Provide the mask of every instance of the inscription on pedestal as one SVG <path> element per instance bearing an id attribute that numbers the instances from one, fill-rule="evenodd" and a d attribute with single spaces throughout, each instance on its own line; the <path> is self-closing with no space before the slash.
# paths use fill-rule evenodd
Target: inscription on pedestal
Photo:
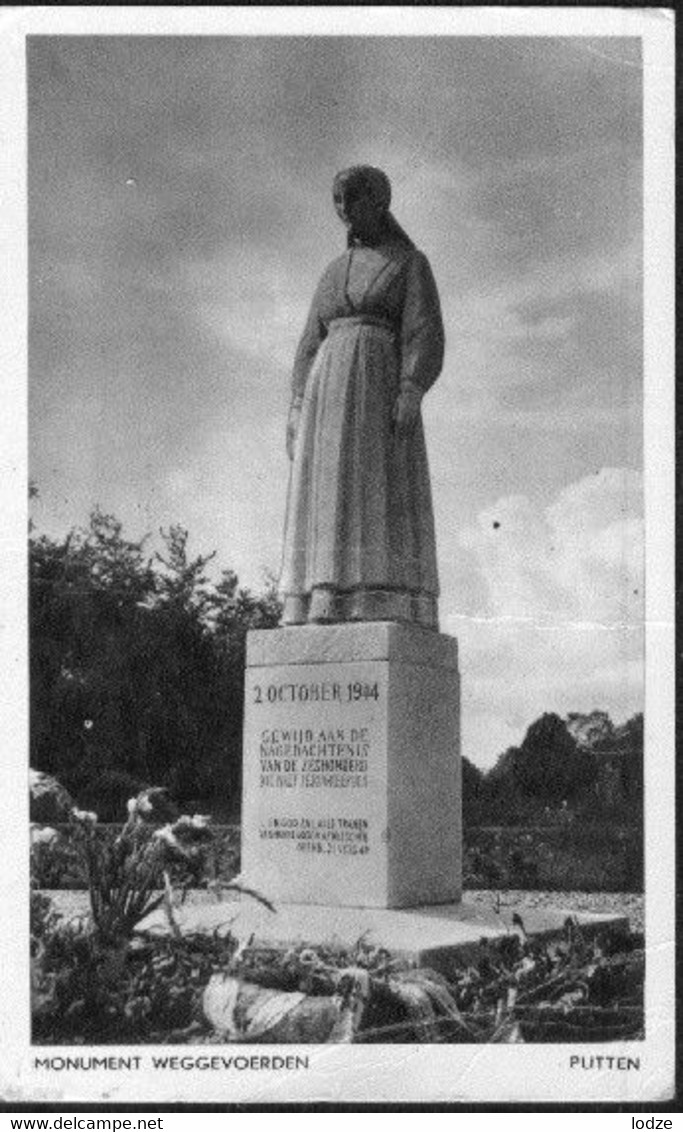
<path id="1" fill-rule="evenodd" d="M 366 819 L 332 818 L 311 819 L 295 818 L 271 818 L 266 826 L 260 827 L 260 838 L 264 840 L 290 840 L 295 842 L 297 850 L 309 853 L 335 853 L 350 856 L 363 855 L 369 851 L 368 834 L 368 823 Z"/>
<path id="2" fill-rule="evenodd" d="M 366 787 L 367 783 L 369 744 L 368 728 L 313 731 L 313 728 L 265 730 L 261 735 L 260 750 L 260 787 L 314 789 L 322 786 L 331 788 Z"/>
<path id="3" fill-rule="evenodd" d="M 361 901 L 374 887 L 380 900 L 382 866 L 386 855 L 386 803 L 383 793 L 386 758 L 386 674 L 379 671 L 381 665 L 370 663 L 325 665 L 321 680 L 321 666 L 293 665 L 286 670 L 261 668 L 248 672 L 245 744 L 244 870 L 247 876 L 258 881 L 267 896 L 269 886 L 276 889 L 281 899 L 326 902 L 342 894 L 344 899 Z"/>

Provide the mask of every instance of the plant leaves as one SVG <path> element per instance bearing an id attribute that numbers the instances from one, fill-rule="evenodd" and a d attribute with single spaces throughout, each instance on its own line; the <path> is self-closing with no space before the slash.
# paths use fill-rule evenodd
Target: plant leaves
<path id="1" fill-rule="evenodd" d="M 524 1044 L 524 1039 L 521 1028 L 520 1023 L 513 1018 L 508 1018 L 503 1021 L 494 1033 L 489 1039 L 492 1043 L 501 1044 Z"/>

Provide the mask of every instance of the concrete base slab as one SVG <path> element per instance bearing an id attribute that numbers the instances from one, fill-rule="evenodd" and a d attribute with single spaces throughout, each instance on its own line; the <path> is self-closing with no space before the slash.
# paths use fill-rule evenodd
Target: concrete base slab
<path id="1" fill-rule="evenodd" d="M 247 898 L 181 906 L 175 913 L 181 932 L 208 931 L 230 932 L 243 941 L 252 938 L 254 943 L 266 946 L 291 946 L 304 943 L 316 945 L 329 944 L 350 948 L 361 940 L 383 948 L 410 962 L 447 973 L 452 966 L 471 961 L 486 944 L 523 931 L 532 937 L 551 938 L 562 934 L 568 917 L 575 918 L 585 936 L 604 930 L 621 933 L 628 929 L 628 917 L 606 914 L 578 913 L 562 907 L 523 909 L 522 925 L 513 922 L 513 910 L 508 907 L 497 912 L 493 897 L 490 907 L 465 900 L 461 903 L 401 910 L 294 904 L 280 905 L 274 913 Z M 159 910 L 138 926 L 143 930 L 168 932 L 168 922 L 164 913 Z"/>

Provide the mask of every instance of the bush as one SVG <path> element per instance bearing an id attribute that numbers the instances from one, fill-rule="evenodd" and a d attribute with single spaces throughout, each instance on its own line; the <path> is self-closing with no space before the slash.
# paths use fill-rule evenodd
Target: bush
<path id="1" fill-rule="evenodd" d="M 212 825 L 208 826 L 212 837 L 201 845 L 201 853 L 197 853 L 190 859 L 180 857 L 168 862 L 169 874 L 173 884 L 182 888 L 193 887 L 202 889 L 231 882 L 240 871 L 240 829 L 236 826 Z M 74 841 L 72 825 L 62 825 L 51 832 L 57 836 L 41 839 L 39 826 L 32 835 L 31 852 L 31 885 L 33 889 L 52 889 L 83 890 L 88 888 L 88 875 L 87 864 Z M 93 832 L 103 845 L 113 843 L 125 827 L 121 823 L 113 824 L 98 822 Z"/>
<path id="2" fill-rule="evenodd" d="M 31 769 L 29 769 L 29 780 L 30 818 L 32 823 L 45 824 L 54 824 L 68 820 L 69 813 L 74 804 L 73 799 L 60 783 L 53 776 Z"/>
<path id="3" fill-rule="evenodd" d="M 31 888 L 36 889 L 81 889 L 87 887 L 87 874 L 77 849 L 69 835 L 69 827 L 57 829 L 47 826 L 32 825 L 31 829 L 30 850 L 30 870 Z"/>
<path id="4" fill-rule="evenodd" d="M 200 1040 L 210 1029 L 201 1013 L 201 995 L 212 973 L 225 968 L 236 947 L 232 939 L 198 935 L 181 938 L 137 938 L 109 945 L 82 924 L 65 924 L 48 920 L 48 928 L 36 926 L 36 947 L 32 962 L 33 1041 L 38 1044 L 83 1044 L 174 1043 Z M 36 909 L 36 915 L 45 918 L 45 911 Z"/>
<path id="5" fill-rule="evenodd" d="M 188 887 L 196 873 L 203 872 L 205 859 L 204 849 L 213 839 L 207 816 L 182 816 L 172 823 L 160 824 L 169 814 L 168 800 L 164 788 L 150 788 L 128 801 L 128 820 L 116 836 L 103 838 L 97 828 L 97 817 L 94 813 L 71 810 L 73 842 L 85 867 L 95 930 L 103 941 L 113 943 L 128 937 L 139 922 L 165 901 L 172 926 L 171 896 L 171 870 L 180 863 L 183 876 L 180 887 Z"/>
<path id="6" fill-rule="evenodd" d="M 641 892 L 643 887 L 643 836 L 641 827 L 627 827 L 604 823 L 587 823 L 576 817 L 569 817 L 559 825 L 542 827 L 492 827 L 466 828 L 464 835 L 464 887 L 469 888 L 525 889 L 547 891 L 572 891 Z"/>

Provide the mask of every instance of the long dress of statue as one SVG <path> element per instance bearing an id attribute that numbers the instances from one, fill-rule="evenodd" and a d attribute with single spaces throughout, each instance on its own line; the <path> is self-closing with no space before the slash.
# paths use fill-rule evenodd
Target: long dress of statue
<path id="1" fill-rule="evenodd" d="M 329 265 L 318 286 L 295 359 L 287 447 L 292 461 L 285 528 L 280 592 L 284 600 L 283 624 L 373 620 L 410 621 L 438 629 L 438 586 L 432 501 L 420 406 L 421 399 L 439 375 L 443 362 L 444 336 L 437 288 L 426 256 L 416 249 L 389 212 L 390 186 L 383 172 L 362 165 L 346 171 L 335 178 L 334 202 L 349 231 L 348 250 Z"/>

